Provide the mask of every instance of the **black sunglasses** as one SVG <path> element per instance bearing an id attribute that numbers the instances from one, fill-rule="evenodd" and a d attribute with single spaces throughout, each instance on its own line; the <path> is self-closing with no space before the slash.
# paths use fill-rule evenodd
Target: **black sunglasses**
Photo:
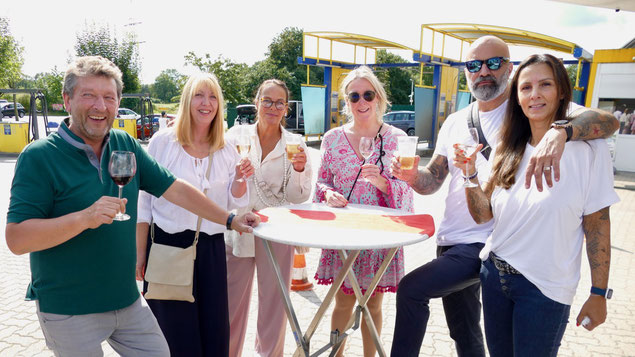
<path id="1" fill-rule="evenodd" d="M 348 94 L 348 99 L 349 99 L 351 103 L 357 103 L 363 95 L 363 99 L 367 102 L 372 102 L 377 94 L 373 91 L 368 90 L 370 91 L 365 91 L 362 96 L 356 92 L 352 92 Z"/>
<path id="2" fill-rule="evenodd" d="M 480 71 L 482 67 L 483 63 L 485 63 L 487 67 L 491 70 L 498 70 L 503 63 L 509 62 L 509 58 L 503 57 L 494 57 L 484 60 L 476 60 L 466 61 L 465 64 L 466 69 L 471 73 L 476 73 Z"/>

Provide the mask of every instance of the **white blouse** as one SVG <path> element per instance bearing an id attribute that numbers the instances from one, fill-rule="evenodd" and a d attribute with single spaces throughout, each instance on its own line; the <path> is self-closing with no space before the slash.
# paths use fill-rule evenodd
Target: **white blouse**
<path id="1" fill-rule="evenodd" d="M 207 188 L 207 197 L 224 209 L 231 210 L 246 206 L 249 201 L 249 194 L 248 190 L 242 197 L 236 198 L 231 193 L 231 186 L 235 176 L 235 166 L 240 159 L 235 147 L 226 143 L 225 147 L 213 153 L 212 166 L 208 180 L 204 179 L 209 163 L 209 157 L 201 159 L 193 157 L 186 152 L 181 144 L 177 142 L 175 133 L 173 128 L 167 128 L 156 133 L 150 141 L 148 149 L 149 154 L 154 157 L 157 162 L 172 172 L 175 176 L 186 181 L 202 191 Z M 157 198 L 140 190 L 138 204 L 138 223 L 148 223 L 152 220 L 163 230 L 168 233 L 177 233 L 186 230 L 196 230 L 198 216 L 168 201 L 164 198 Z M 210 235 L 224 232 L 226 227 L 203 219 L 200 231 Z"/>
<path id="2" fill-rule="evenodd" d="M 262 150 L 257 134 L 256 128 L 257 124 L 251 125 L 237 125 L 231 128 L 226 135 L 227 145 L 234 147 L 235 138 L 241 130 L 246 130 L 246 134 L 251 137 L 252 147 L 249 154 L 249 158 L 255 169 L 255 174 L 248 179 L 248 188 L 250 195 L 248 205 L 238 210 L 239 213 L 262 209 L 271 206 L 303 203 L 309 199 L 312 188 L 312 167 L 309 160 L 308 150 L 305 143 L 301 140 L 301 145 L 307 154 L 307 161 L 302 172 L 295 171 L 290 161 L 286 159 L 286 137 L 293 134 L 281 127 L 282 135 L 275 147 L 261 162 Z M 225 235 L 225 241 L 227 245 L 232 247 L 232 253 L 238 257 L 253 257 L 255 253 L 253 234 L 249 233 L 239 234 L 233 231 L 227 231 Z M 283 189 L 283 183 L 287 184 Z M 255 187 L 258 181 L 258 188 Z"/>

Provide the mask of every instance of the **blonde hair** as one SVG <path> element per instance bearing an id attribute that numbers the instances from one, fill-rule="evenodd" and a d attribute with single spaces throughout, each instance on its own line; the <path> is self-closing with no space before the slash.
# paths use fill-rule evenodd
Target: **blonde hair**
<path id="1" fill-rule="evenodd" d="M 371 85 L 373 87 L 376 94 L 377 102 L 376 115 L 377 113 L 377 121 L 382 124 L 383 120 L 383 114 L 385 113 L 389 103 L 386 92 L 383 85 L 368 66 L 360 66 L 347 74 L 347 75 L 342 82 L 339 90 L 340 96 L 345 98 L 345 105 L 342 110 L 342 114 L 346 115 L 350 123 L 354 119 L 349 103 L 347 87 L 355 80 L 360 79 L 366 79 Z"/>
<path id="2" fill-rule="evenodd" d="M 190 77 L 184 87 L 181 96 L 180 104 L 176 119 L 175 132 L 177 141 L 183 145 L 192 145 L 192 123 L 193 119 L 191 113 L 191 102 L 192 98 L 201 87 L 208 87 L 216 94 L 218 105 L 216 114 L 211 124 L 207 137 L 207 141 L 209 142 L 211 151 L 216 151 L 224 147 L 224 97 L 216 76 L 210 73 L 200 73 Z"/>

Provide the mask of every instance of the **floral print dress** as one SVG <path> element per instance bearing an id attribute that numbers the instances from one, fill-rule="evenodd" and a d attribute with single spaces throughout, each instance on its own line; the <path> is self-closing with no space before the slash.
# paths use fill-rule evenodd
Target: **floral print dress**
<path id="1" fill-rule="evenodd" d="M 413 192 L 406 182 L 393 178 L 390 174 L 390 163 L 397 150 L 397 137 L 406 135 L 403 131 L 397 128 L 384 124 L 388 128 L 382 136 L 382 140 L 376 139 L 374 151 L 369 159 L 369 163 L 374 163 L 378 160 L 383 140 L 383 150 L 385 154 L 377 164 L 381 170 L 383 161 L 383 171 L 381 175 L 388 180 L 388 192 L 385 194 L 368 182 L 358 179 L 353 187 L 357 175 L 363 163 L 363 159 L 358 157 L 346 135 L 343 127 L 334 128 L 325 134 L 321 147 L 322 156 L 317 179 L 314 202 L 326 202 L 325 194 L 327 190 L 335 190 L 347 198 L 352 186 L 353 190 L 350 196 L 349 203 L 386 207 L 398 209 L 408 212 L 413 212 Z M 363 293 L 365 293 L 376 272 L 390 249 L 362 250 L 353 265 L 353 270 Z M 337 250 L 323 249 L 315 277 L 318 284 L 326 285 L 331 284 L 339 272 L 343 264 Z M 403 248 L 400 248 L 380 281 L 376 291 L 381 292 L 396 292 L 398 284 L 404 274 L 404 265 Z M 341 288 L 344 293 L 353 295 L 353 289 L 346 278 Z"/>

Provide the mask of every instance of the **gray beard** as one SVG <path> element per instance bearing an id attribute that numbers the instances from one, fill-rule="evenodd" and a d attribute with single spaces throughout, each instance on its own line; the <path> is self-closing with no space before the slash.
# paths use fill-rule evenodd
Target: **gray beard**
<path id="1" fill-rule="evenodd" d="M 509 75 L 507 71 L 499 80 L 495 80 L 496 84 L 494 85 L 483 86 L 475 87 L 479 82 L 489 78 L 487 77 L 480 78 L 473 83 L 469 79 L 467 80 L 469 88 L 471 92 L 476 99 L 480 101 L 487 102 L 492 100 L 498 97 L 503 94 L 507 87 L 508 83 Z"/>

